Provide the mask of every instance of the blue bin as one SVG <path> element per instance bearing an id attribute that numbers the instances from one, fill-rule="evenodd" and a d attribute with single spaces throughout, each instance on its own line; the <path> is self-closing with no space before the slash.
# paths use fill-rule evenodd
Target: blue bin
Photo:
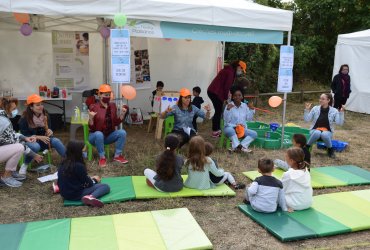
<path id="1" fill-rule="evenodd" d="M 270 127 L 271 131 L 275 132 L 280 126 L 278 123 L 270 123 Z"/>
<path id="2" fill-rule="evenodd" d="M 337 140 L 332 140 L 332 146 L 334 150 L 338 152 L 342 152 L 348 145 L 348 143 L 346 142 L 341 141 Z M 317 142 L 317 148 L 320 149 L 326 149 L 325 143 L 321 141 L 319 142 Z"/>

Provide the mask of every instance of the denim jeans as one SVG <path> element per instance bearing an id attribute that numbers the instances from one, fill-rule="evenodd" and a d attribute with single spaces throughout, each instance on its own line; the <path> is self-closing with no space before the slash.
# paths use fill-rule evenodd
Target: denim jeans
<path id="1" fill-rule="evenodd" d="M 94 132 L 89 134 L 89 142 L 96 147 L 100 158 L 105 157 L 104 145 L 106 145 L 111 144 L 115 142 L 115 157 L 120 155 L 122 152 L 125 144 L 126 138 L 126 131 L 122 129 L 120 130 L 116 130 L 111 133 L 107 136 L 105 137 L 103 133 L 99 131 Z"/>
<path id="2" fill-rule="evenodd" d="M 100 183 L 98 183 L 88 188 L 85 188 L 82 193 L 80 198 L 81 200 L 83 196 L 87 195 L 91 195 L 96 198 L 97 198 L 101 197 L 110 192 L 110 188 L 109 185 Z"/>
<path id="3" fill-rule="evenodd" d="M 51 147 L 55 149 L 61 157 L 65 157 L 66 150 L 64 145 L 61 141 L 61 140 L 55 137 L 50 137 L 50 143 Z M 33 143 L 27 142 L 26 144 L 32 151 L 36 153 L 42 150 L 48 149 L 49 147 L 48 145 L 42 142 L 38 141 Z M 25 163 L 26 165 L 30 163 L 31 162 L 33 158 L 29 156 L 26 156 L 25 159 Z"/>
<path id="4" fill-rule="evenodd" d="M 321 138 L 324 142 L 327 148 L 331 148 L 332 146 L 332 137 L 333 133 L 329 131 L 322 131 L 314 129 L 313 128 L 310 132 L 310 137 L 307 144 L 311 146 L 314 143 Z"/>
<path id="5" fill-rule="evenodd" d="M 225 136 L 227 137 L 231 140 L 232 144 L 232 148 L 234 149 L 240 144 L 245 148 L 249 148 L 248 147 L 257 137 L 257 133 L 254 131 L 249 129 L 245 129 L 245 135 L 246 135 L 240 143 L 238 138 L 235 131 L 235 128 L 228 126 L 227 125 L 224 129 Z"/>

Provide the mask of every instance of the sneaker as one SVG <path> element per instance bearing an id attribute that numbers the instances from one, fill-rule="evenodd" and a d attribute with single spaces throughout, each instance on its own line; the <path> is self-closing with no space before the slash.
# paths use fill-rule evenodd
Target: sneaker
<path id="1" fill-rule="evenodd" d="M 106 167 L 106 158 L 100 158 L 99 161 L 99 163 L 98 163 L 100 167 Z"/>
<path id="2" fill-rule="evenodd" d="M 6 185 L 10 187 L 20 187 L 22 186 L 22 182 L 16 180 L 12 177 L 5 177 L 7 178 L 1 177 L 1 179 L 4 183 Z"/>
<path id="3" fill-rule="evenodd" d="M 0 178 L 0 187 L 5 187 L 6 185 Z"/>
<path id="4" fill-rule="evenodd" d="M 235 185 L 231 186 L 236 190 L 240 189 L 244 189 L 246 186 L 246 185 L 242 183 L 238 183 L 234 186 Z"/>
<path id="5" fill-rule="evenodd" d="M 241 151 L 246 153 L 250 153 L 253 151 L 251 149 L 242 147 L 241 150 Z"/>
<path id="6" fill-rule="evenodd" d="M 52 189 L 54 194 L 56 194 L 60 192 L 59 187 L 57 183 L 53 182 L 52 185 Z"/>
<path id="7" fill-rule="evenodd" d="M 26 179 L 26 175 L 20 174 L 16 171 L 12 171 L 11 174 L 14 179 L 18 181 L 22 181 Z"/>
<path id="8" fill-rule="evenodd" d="M 328 150 L 328 156 L 331 158 L 336 158 L 334 151 L 334 150 L 335 149 L 331 148 L 326 149 Z"/>
<path id="9" fill-rule="evenodd" d="M 100 208 L 104 206 L 104 203 L 102 202 L 98 199 L 97 199 L 91 195 L 87 195 L 83 197 L 82 196 L 82 201 L 85 205 L 89 205 L 93 207 L 98 207 Z"/>
<path id="10" fill-rule="evenodd" d="M 146 184 L 150 187 L 154 188 L 154 185 L 148 180 L 150 179 L 146 179 Z"/>
<path id="11" fill-rule="evenodd" d="M 113 160 L 114 161 L 124 164 L 127 164 L 128 162 L 128 160 L 126 159 L 121 155 L 114 157 Z"/>
<path id="12" fill-rule="evenodd" d="M 240 144 L 235 148 L 230 148 L 228 149 L 229 153 L 233 153 L 234 152 L 238 153 L 242 150 L 242 146 Z"/>
<path id="13" fill-rule="evenodd" d="M 29 166 L 23 163 L 20 168 L 19 170 L 19 174 L 22 175 L 26 175 L 28 167 Z"/>
<path id="14" fill-rule="evenodd" d="M 213 138 L 216 138 L 221 136 L 222 131 L 220 130 L 216 131 L 213 131 L 211 135 Z"/>

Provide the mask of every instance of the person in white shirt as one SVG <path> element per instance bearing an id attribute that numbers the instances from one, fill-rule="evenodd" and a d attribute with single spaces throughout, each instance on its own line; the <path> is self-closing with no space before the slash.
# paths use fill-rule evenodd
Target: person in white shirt
<path id="1" fill-rule="evenodd" d="M 286 161 L 291 168 L 283 174 L 282 178 L 283 188 L 285 195 L 286 202 L 289 212 L 293 212 L 295 210 L 303 210 L 309 208 L 312 204 L 313 199 L 312 198 L 313 190 L 312 190 L 310 173 L 307 168 L 308 163 L 304 161 L 304 153 L 302 149 L 297 147 L 293 147 L 288 149 L 286 155 Z"/>
<path id="2" fill-rule="evenodd" d="M 233 151 L 240 150 L 249 154 L 251 151 L 248 147 L 254 140 L 257 136 L 256 132 L 247 128 L 246 122 L 253 120 L 255 110 L 251 101 L 248 105 L 242 102 L 244 98 L 243 88 L 238 87 L 233 87 L 231 90 L 232 97 L 232 101 L 227 105 L 224 111 L 224 130 L 225 136 L 231 140 L 232 144 L 232 148 L 228 150 Z M 238 139 L 242 139 L 240 143 Z"/>

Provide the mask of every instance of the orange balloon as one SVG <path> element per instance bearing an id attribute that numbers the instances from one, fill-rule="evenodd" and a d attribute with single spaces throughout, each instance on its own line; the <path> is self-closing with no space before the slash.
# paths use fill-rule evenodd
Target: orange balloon
<path id="1" fill-rule="evenodd" d="M 282 98 L 278 96 L 273 96 L 271 97 L 270 97 L 268 102 L 271 107 L 275 108 L 279 106 L 282 102 Z"/>
<path id="2" fill-rule="evenodd" d="M 30 18 L 29 14 L 25 13 L 13 13 L 14 16 L 17 21 L 22 24 L 27 23 L 29 23 L 30 19 Z"/>
<path id="3" fill-rule="evenodd" d="M 133 87 L 129 85 L 123 85 L 121 88 L 121 95 L 128 100 L 133 100 L 136 96 L 136 89 Z"/>

